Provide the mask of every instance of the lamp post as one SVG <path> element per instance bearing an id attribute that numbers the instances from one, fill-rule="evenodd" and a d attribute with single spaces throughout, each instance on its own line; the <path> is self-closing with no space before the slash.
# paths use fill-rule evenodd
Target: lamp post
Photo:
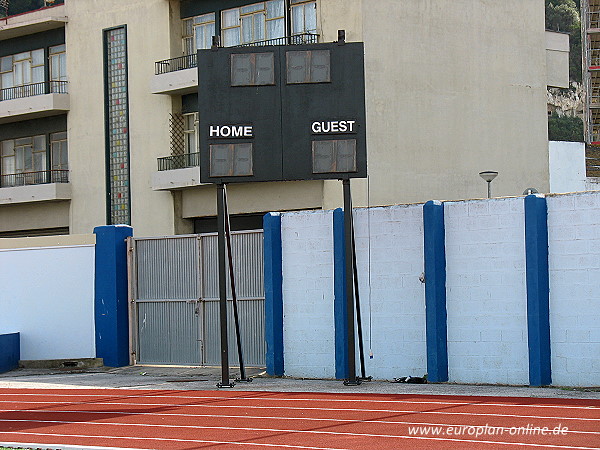
<path id="1" fill-rule="evenodd" d="M 497 177 L 498 173 L 499 172 L 493 171 L 483 171 L 479 173 L 480 177 L 484 179 L 487 183 L 488 187 L 487 196 L 489 198 L 491 198 L 491 182 Z"/>

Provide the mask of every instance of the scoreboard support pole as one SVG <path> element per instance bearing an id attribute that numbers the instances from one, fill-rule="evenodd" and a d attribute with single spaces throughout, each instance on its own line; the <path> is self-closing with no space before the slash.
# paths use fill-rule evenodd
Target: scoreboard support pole
<path id="1" fill-rule="evenodd" d="M 361 375 L 359 379 L 361 381 L 372 381 L 372 376 L 366 376 L 366 372 L 364 350 L 363 338 L 362 321 L 360 301 L 358 277 L 357 261 L 356 254 L 355 233 L 354 226 L 352 229 L 352 240 L 353 256 L 352 260 L 353 264 L 354 286 L 357 325 L 360 363 L 360 367 Z"/>
<path id="2" fill-rule="evenodd" d="M 350 185 L 350 179 L 342 179 L 344 199 L 344 223 L 345 245 L 345 275 L 347 326 L 347 339 L 348 375 L 348 379 L 344 381 L 344 385 L 349 386 L 354 386 L 360 384 L 361 380 L 356 377 L 355 332 L 355 323 L 354 286 L 354 266 L 353 261 L 354 257 L 353 234 L 353 224 L 352 203 Z"/>
<path id="3" fill-rule="evenodd" d="M 224 184 L 220 183 L 217 186 L 217 214 L 218 236 L 218 258 L 219 272 L 220 324 L 221 358 L 221 369 L 222 373 L 221 382 L 216 385 L 220 388 L 232 388 L 235 384 L 230 382 L 229 373 L 228 344 L 227 305 L 227 278 L 226 255 L 226 205 L 225 188 Z"/>
<path id="4" fill-rule="evenodd" d="M 240 377 L 235 379 L 236 382 L 251 382 L 252 378 L 246 376 L 243 354 L 240 329 L 238 308 L 235 278 L 234 267 L 232 253 L 232 247 L 231 228 L 228 208 L 227 191 L 225 185 L 224 194 L 224 207 L 225 227 L 229 273 L 232 297 L 232 303 L 236 336 L 237 349 L 240 372 Z"/>

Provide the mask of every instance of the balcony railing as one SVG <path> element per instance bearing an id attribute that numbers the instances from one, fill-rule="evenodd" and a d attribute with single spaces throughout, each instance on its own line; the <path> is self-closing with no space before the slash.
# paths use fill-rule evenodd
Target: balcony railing
<path id="1" fill-rule="evenodd" d="M 236 47 L 261 46 L 292 45 L 310 44 L 318 42 L 319 35 L 310 33 L 303 33 L 295 35 L 272 39 L 248 43 L 235 46 Z M 197 54 L 190 54 L 165 60 L 159 61 L 155 63 L 155 74 L 158 75 L 197 67 Z"/>
<path id="2" fill-rule="evenodd" d="M 167 157 L 158 158 L 158 170 L 161 171 L 171 170 L 200 166 L 200 152 L 196 153 L 188 153 L 180 155 L 175 155 Z"/>
<path id="3" fill-rule="evenodd" d="M 264 46 L 296 45 L 318 43 L 318 35 L 310 33 L 304 33 L 300 34 L 267 40 L 252 42 L 239 45 L 234 47 Z"/>
<path id="4" fill-rule="evenodd" d="M 0 101 L 24 98 L 34 96 L 54 93 L 61 94 L 67 93 L 68 81 L 49 81 L 47 82 L 41 82 L 6 88 L 0 89 Z"/>
<path id="5" fill-rule="evenodd" d="M 9 187 L 55 183 L 69 183 L 69 170 L 59 169 L 61 170 L 53 170 L 29 172 L 25 172 L 13 174 L 0 175 L 0 187 Z"/>
<path id="6" fill-rule="evenodd" d="M 171 72 L 193 68 L 197 68 L 197 54 L 190 54 L 166 60 L 160 61 L 155 63 L 155 74 L 158 75 Z"/>

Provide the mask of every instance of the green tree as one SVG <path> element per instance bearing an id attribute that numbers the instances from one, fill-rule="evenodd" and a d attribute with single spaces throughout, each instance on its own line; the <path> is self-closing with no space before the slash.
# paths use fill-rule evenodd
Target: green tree
<path id="1" fill-rule="evenodd" d="M 583 123 L 582 119 L 578 117 L 560 116 L 553 114 L 548 118 L 548 140 L 555 141 L 584 142 Z"/>
<path id="2" fill-rule="evenodd" d="M 556 31 L 569 33 L 570 37 L 570 79 L 580 82 L 582 79 L 581 61 L 582 57 L 581 26 L 580 12 L 581 0 L 545 0 L 546 10 L 546 29 Z"/>
<path id="3" fill-rule="evenodd" d="M 574 0 L 546 0 L 546 29 L 561 32 L 572 32 L 580 27 L 580 17 L 578 5 Z"/>

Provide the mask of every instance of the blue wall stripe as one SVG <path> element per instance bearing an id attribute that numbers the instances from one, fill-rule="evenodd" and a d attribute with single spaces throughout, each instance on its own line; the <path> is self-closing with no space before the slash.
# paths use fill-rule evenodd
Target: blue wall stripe
<path id="1" fill-rule="evenodd" d="M 129 333 L 128 310 L 127 253 L 126 238 L 133 235 L 133 229 L 128 226 L 119 225 L 115 226 L 101 226 L 94 229 L 96 236 L 95 269 L 96 273 L 95 282 L 95 315 L 96 357 L 103 358 L 105 366 L 116 367 L 129 365 Z"/>
<path id="2" fill-rule="evenodd" d="M 547 207 L 546 199 L 539 195 L 528 195 L 525 199 L 525 236 L 526 258 L 527 310 L 529 361 L 529 381 L 531 386 L 542 386 L 551 384 L 551 355 L 549 315 L 549 281 L 548 248 Z"/>
<path id="3" fill-rule="evenodd" d="M 0 334 L 0 373 L 6 372 L 18 368 L 20 357 L 20 333 L 10 333 L 8 334 Z"/>
<path id="4" fill-rule="evenodd" d="M 443 203 L 436 201 L 430 201 L 424 204 L 423 213 L 424 233 L 425 298 L 426 302 L 426 332 L 427 366 L 428 380 L 432 382 L 443 382 L 448 381 L 447 319 L 446 298 L 446 271 L 444 210 Z"/>
<path id="5" fill-rule="evenodd" d="M 281 216 L 277 213 L 268 213 L 263 217 L 264 239 L 264 273 L 265 295 L 265 335 L 267 348 L 266 359 L 266 368 L 269 375 L 284 376 L 284 345 L 283 322 L 283 299 L 282 252 L 281 225 Z"/>
<path id="6" fill-rule="evenodd" d="M 348 379 L 348 353 L 347 334 L 348 326 L 347 321 L 346 284 L 345 259 L 344 214 L 343 209 L 339 208 L 333 211 L 333 230 L 334 252 L 334 316 L 335 338 L 335 377 L 338 379 Z"/>

